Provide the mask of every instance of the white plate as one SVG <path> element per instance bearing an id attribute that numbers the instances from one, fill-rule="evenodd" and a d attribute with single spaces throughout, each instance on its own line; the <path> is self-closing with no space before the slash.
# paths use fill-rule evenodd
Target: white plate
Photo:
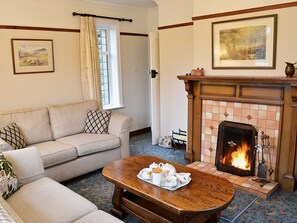
<path id="1" fill-rule="evenodd" d="M 181 183 L 178 181 L 177 185 L 173 187 L 166 186 L 164 182 L 164 179 L 162 179 L 162 181 L 161 185 L 152 184 L 154 183 L 150 180 L 149 180 L 142 178 L 141 174 L 141 170 L 136 177 L 144 181 L 154 185 L 158 186 L 162 188 L 166 188 L 165 189 L 173 191 L 186 185 L 191 181 L 191 177 L 189 177 L 189 181 L 185 182 L 186 183 Z"/>

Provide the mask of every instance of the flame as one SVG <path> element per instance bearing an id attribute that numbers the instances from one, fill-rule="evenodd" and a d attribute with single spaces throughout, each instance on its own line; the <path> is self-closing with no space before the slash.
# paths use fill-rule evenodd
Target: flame
<path id="1" fill-rule="evenodd" d="M 237 148 L 237 151 L 232 152 L 231 156 L 232 158 L 231 162 L 234 167 L 245 170 L 250 170 L 250 165 L 247 153 L 249 149 L 248 145 L 245 143 L 243 143 L 242 146 Z"/>

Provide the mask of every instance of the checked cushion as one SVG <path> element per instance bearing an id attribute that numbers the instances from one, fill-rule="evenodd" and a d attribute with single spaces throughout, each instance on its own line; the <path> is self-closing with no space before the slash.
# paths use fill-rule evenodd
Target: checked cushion
<path id="1" fill-rule="evenodd" d="M 108 128 L 109 122 L 111 115 L 111 111 L 102 111 L 96 110 L 98 111 L 90 111 L 92 110 L 88 111 L 87 116 L 85 128 L 85 133 L 91 133 L 95 134 L 97 133 L 104 134 L 108 133 Z"/>
<path id="2" fill-rule="evenodd" d="M 0 138 L 1 138 L 10 145 L 11 145 L 13 149 L 18 149 L 26 147 L 26 143 L 23 136 L 20 131 L 16 123 L 12 123 L 0 129 Z"/>

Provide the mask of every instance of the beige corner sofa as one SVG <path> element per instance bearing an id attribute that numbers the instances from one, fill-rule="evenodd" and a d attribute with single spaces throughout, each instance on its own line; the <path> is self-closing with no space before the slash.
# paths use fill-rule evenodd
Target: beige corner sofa
<path id="1" fill-rule="evenodd" d="M 111 112 L 111 116 L 108 127 L 108 134 L 94 134 L 84 133 L 84 131 L 88 110 L 98 110 L 98 103 L 94 100 L 69 104 L 48 106 L 44 108 L 36 108 L 5 112 L 0 114 L 0 128 L 15 122 L 20 130 L 28 146 L 33 146 L 37 148 L 41 155 L 45 171 L 45 176 L 59 182 L 67 180 L 103 167 L 108 163 L 115 160 L 129 156 L 129 135 L 132 122 L 130 117 L 113 112 Z"/>
<path id="2" fill-rule="evenodd" d="M 44 175 L 43 161 L 38 150 L 34 147 L 29 148 L 9 151 L 3 153 L 5 157 L 13 166 L 13 172 L 17 175 L 23 186 L 15 192 L 6 200 L 0 197 L 0 216 L 1 222 L 18 223 L 95 223 L 99 222 L 104 223 L 121 223 L 122 221 L 105 212 L 98 210 L 96 206 L 88 200 L 77 194 L 61 184 Z"/>

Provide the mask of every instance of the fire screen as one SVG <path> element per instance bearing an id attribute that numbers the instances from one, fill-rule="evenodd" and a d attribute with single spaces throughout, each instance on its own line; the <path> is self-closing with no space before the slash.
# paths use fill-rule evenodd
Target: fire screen
<path id="1" fill-rule="evenodd" d="M 256 152 L 255 147 L 255 137 L 257 137 L 257 130 L 252 125 L 241 123 L 227 121 L 223 121 L 219 126 L 218 139 L 217 143 L 216 158 L 215 162 L 217 169 L 226 172 L 234 174 L 241 176 L 245 176 L 254 175 L 255 161 L 255 157 Z"/>

